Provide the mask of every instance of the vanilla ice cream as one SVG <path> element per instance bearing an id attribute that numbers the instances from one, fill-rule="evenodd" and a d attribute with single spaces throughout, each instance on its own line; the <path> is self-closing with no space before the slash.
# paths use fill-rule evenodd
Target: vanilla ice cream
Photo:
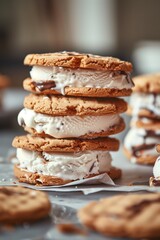
<path id="1" fill-rule="evenodd" d="M 118 90 L 125 89 L 131 89 L 134 85 L 131 79 L 130 74 L 129 72 L 119 71 L 103 71 L 84 69 L 75 69 L 59 67 L 35 66 L 33 66 L 31 72 L 30 70 L 30 75 L 33 81 L 37 83 L 42 82 L 54 81 L 55 85 L 52 86 L 52 89 L 54 89 L 64 94 L 64 90 L 66 86 L 70 87 L 79 88 L 85 87 L 92 88 L 101 88 L 120 89 Z"/>
<path id="2" fill-rule="evenodd" d="M 146 155 L 151 155 L 156 156 L 157 154 L 155 147 L 155 144 L 156 146 L 157 142 L 160 142 L 160 130 L 155 131 L 147 130 L 140 128 L 138 128 L 134 127 L 130 129 L 125 138 L 124 143 L 124 147 L 132 153 L 133 157 L 133 161 L 134 161 L 134 157 L 138 157 Z"/>
<path id="3" fill-rule="evenodd" d="M 108 130 L 109 128 L 114 126 L 120 123 L 121 118 L 118 114 L 114 114 L 99 116 L 52 116 L 44 114 L 37 113 L 30 109 L 25 108 L 19 113 L 18 117 L 18 121 L 19 125 L 28 127 L 33 129 L 37 131 L 36 132 L 40 133 L 44 132 L 46 134 L 51 136 L 55 138 L 67 138 L 78 137 L 91 133 L 100 133 L 100 132 Z"/>
<path id="4" fill-rule="evenodd" d="M 159 178 L 160 176 L 160 156 L 159 156 L 156 161 L 153 168 L 153 174 L 155 178 Z"/>
<path id="5" fill-rule="evenodd" d="M 147 93 L 148 94 L 142 93 L 133 93 L 130 99 L 130 106 L 131 106 L 133 110 L 132 114 L 133 116 L 137 116 L 140 110 L 146 109 L 147 110 L 159 117 L 160 117 L 160 95 L 158 95 Z"/>
<path id="6" fill-rule="evenodd" d="M 92 174 L 98 174 L 109 171 L 111 167 L 111 161 L 112 161 L 110 153 L 107 151 L 90 151 L 74 153 L 53 153 L 45 152 L 29 151 L 24 149 L 18 148 L 17 151 L 17 159 L 19 163 L 19 167 L 26 171 L 46 175 L 53 176 L 69 180 L 73 180 L 82 179 Z"/>

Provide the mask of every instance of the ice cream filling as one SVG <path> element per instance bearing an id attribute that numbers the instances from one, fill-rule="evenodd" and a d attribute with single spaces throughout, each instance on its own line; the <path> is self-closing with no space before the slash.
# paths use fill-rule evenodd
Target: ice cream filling
<path id="1" fill-rule="evenodd" d="M 64 91 L 65 87 L 84 88 L 82 87 L 93 88 L 101 88 L 120 89 L 118 90 L 125 89 L 131 89 L 134 85 L 133 83 L 129 72 L 119 71 L 103 71 L 84 69 L 75 69 L 60 67 L 35 66 L 33 66 L 31 72 L 30 70 L 30 75 L 36 88 L 40 91 L 47 89 L 53 89 L 58 91 L 64 94 Z"/>
<path id="2" fill-rule="evenodd" d="M 55 138 L 65 138 L 78 137 L 91 133 L 97 133 L 108 130 L 109 128 L 119 124 L 121 118 L 118 114 L 114 114 L 99 116 L 52 116 L 44 114 L 37 113 L 30 109 L 25 108 L 23 109 L 22 109 L 18 116 L 18 122 L 20 126 L 25 126 L 31 128 L 35 130 L 39 133 L 44 133 L 51 136 Z"/>
<path id="3" fill-rule="evenodd" d="M 149 94 L 141 93 L 133 93 L 130 99 L 130 106 L 132 107 L 133 111 L 133 116 L 137 116 L 138 115 L 140 110 L 147 110 L 153 114 L 159 117 L 160 117 L 160 94 L 155 94 L 147 93 Z"/>
<path id="4" fill-rule="evenodd" d="M 110 153 L 107 151 L 90 151 L 74 153 L 60 153 L 29 151 L 24 149 L 18 148 L 17 151 L 17 158 L 19 166 L 23 170 L 44 175 L 53 176 L 65 179 L 72 180 L 82 179 L 92 174 L 97 174 L 109 171 L 111 167 L 111 163 L 112 159 Z"/>
<path id="5" fill-rule="evenodd" d="M 139 157 L 149 155 L 157 155 L 156 151 L 155 146 L 159 141 L 160 143 L 160 130 L 155 131 L 151 130 L 146 130 L 142 128 L 137 128 L 133 127 L 135 128 L 131 128 L 125 138 L 124 143 L 125 148 L 131 151 L 133 157 Z"/>
<path id="6" fill-rule="evenodd" d="M 159 181 L 160 183 L 160 181 L 159 177 L 160 179 L 160 156 L 159 156 L 156 161 L 153 168 L 153 173 L 154 177 L 159 179 Z"/>

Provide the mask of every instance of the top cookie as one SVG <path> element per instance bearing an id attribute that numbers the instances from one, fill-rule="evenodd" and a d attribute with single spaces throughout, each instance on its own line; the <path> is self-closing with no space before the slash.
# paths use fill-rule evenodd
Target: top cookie
<path id="1" fill-rule="evenodd" d="M 133 83 L 134 81 L 135 87 L 133 89 L 134 92 L 152 93 L 160 93 L 160 73 L 154 73 L 156 74 L 141 75 L 133 78 Z"/>
<path id="2" fill-rule="evenodd" d="M 79 210 L 78 214 L 80 219 L 84 224 L 93 229 L 103 234 L 116 237 L 116 236 L 121 237 L 143 238 L 156 237 L 160 237 L 160 196 L 159 192 L 154 194 L 134 194 L 114 196 L 114 197 L 102 199 L 99 201 L 91 202 L 86 206 Z"/>
<path id="3" fill-rule="evenodd" d="M 74 52 L 68 52 L 65 51 L 61 52 L 54 53 L 36 54 L 30 54 L 25 57 L 24 62 L 25 65 L 29 65 L 34 66 L 32 65 L 47 66 L 56 66 L 60 67 L 79 68 L 83 68 L 101 70 L 106 70 L 125 71 L 129 72 L 132 71 L 132 64 L 128 62 L 122 61 L 120 59 L 111 57 L 106 57 L 89 54 L 82 54 Z"/>

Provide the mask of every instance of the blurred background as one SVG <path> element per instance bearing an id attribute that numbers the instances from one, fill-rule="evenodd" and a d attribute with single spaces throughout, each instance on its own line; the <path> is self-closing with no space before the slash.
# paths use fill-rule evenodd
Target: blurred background
<path id="1" fill-rule="evenodd" d="M 26 54 L 31 53 L 38 53 L 60 51 L 64 50 L 86 52 L 102 55 L 111 55 L 126 60 L 132 61 L 134 68 L 133 75 L 151 72 L 160 71 L 160 13 L 159 15 L 160 4 L 160 0 L 66 0 L 16 0 L 12 1 L 8 0 L 0 0 L 0 73 L 7 75 L 10 79 L 10 89 L 5 91 L 4 112 L 0 114 L 0 120 L 1 126 L 5 124 L 8 128 L 5 112 L 11 113 L 15 107 L 19 109 L 22 105 L 24 94 L 22 90 L 22 83 L 23 79 L 29 76 L 29 67 L 23 65 L 23 60 Z M 14 118 L 8 117 L 8 121 L 16 118 L 14 113 Z"/>
<path id="2" fill-rule="evenodd" d="M 16 0 L 12 1 L 8 0 L 0 0 L 0 72 L 10 76 L 13 87 L 22 86 L 22 81 L 28 74 L 29 68 L 23 66 L 23 59 L 27 53 L 36 53 L 51 52 L 65 50 L 87 52 L 103 55 L 110 55 L 133 61 L 134 65 L 134 70 L 136 74 L 158 70 L 160 69 L 160 33 L 159 29 L 160 17 L 159 11 L 160 7 L 160 0 L 67 0 Z"/>

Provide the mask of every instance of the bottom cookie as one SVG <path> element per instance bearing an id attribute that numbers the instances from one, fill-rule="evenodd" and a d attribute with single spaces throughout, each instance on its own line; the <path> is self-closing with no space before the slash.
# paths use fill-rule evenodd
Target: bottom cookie
<path id="1" fill-rule="evenodd" d="M 142 155 L 139 157 L 134 157 L 131 152 L 124 147 L 123 146 L 123 150 L 126 157 L 133 163 L 135 163 L 145 165 L 154 165 L 155 162 L 157 158 L 158 154 L 153 156 L 151 155 L 146 155 L 142 156 Z"/>
<path id="2" fill-rule="evenodd" d="M 22 187 L 17 187 L 14 186 L 10 187 L 0 187 L 0 223 L 5 224 L 18 224 L 37 221 L 45 217 L 47 217 L 50 212 L 51 208 L 51 205 L 49 200 L 47 194 L 46 194 L 42 192 L 29 189 Z"/>
<path id="3" fill-rule="evenodd" d="M 86 226 L 102 234 L 114 237 L 130 237 L 135 238 L 151 238 L 158 237 L 155 239 L 160 239 L 160 214 L 159 216 L 160 208 L 160 193 L 155 193 L 153 194 L 131 194 L 119 195 L 112 197 L 105 198 L 98 201 L 91 202 L 84 207 L 78 211 L 78 216 L 81 222 Z"/>
<path id="4" fill-rule="evenodd" d="M 24 169 L 19 168 L 18 165 L 15 165 L 14 168 L 14 173 L 16 177 L 17 177 L 20 182 L 23 182 L 31 184 L 41 185 L 45 186 L 49 186 L 53 185 L 54 186 L 68 184 L 66 183 L 72 182 L 72 180 L 68 180 L 60 178 L 53 176 L 49 176 L 36 173 L 29 172 L 24 170 Z M 109 170 L 111 171 L 106 172 L 113 180 L 121 177 L 121 170 L 117 168 L 113 167 Z M 86 178 L 90 178 L 98 175 L 100 174 L 91 174 L 87 176 L 86 177 Z"/>

